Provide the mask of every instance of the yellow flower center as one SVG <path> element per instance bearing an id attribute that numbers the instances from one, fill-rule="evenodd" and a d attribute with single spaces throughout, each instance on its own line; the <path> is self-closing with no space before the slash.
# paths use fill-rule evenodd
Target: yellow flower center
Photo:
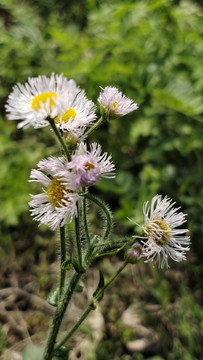
<path id="1" fill-rule="evenodd" d="M 86 162 L 85 166 L 86 170 L 95 169 L 95 166 L 89 162 Z"/>
<path id="2" fill-rule="evenodd" d="M 52 92 L 46 92 L 48 93 L 43 93 L 38 95 L 33 98 L 32 103 L 31 105 L 33 109 L 37 111 L 38 110 L 41 108 L 41 103 L 45 104 L 49 98 L 49 109 L 51 112 L 51 108 L 55 105 L 54 97 L 55 99 L 57 96 L 57 94 Z"/>
<path id="3" fill-rule="evenodd" d="M 171 235 L 171 229 L 170 227 L 164 218 L 157 218 L 152 221 L 150 221 L 148 225 L 146 227 L 147 232 L 149 233 L 153 233 L 153 238 L 157 245 L 161 246 L 165 246 L 168 242 L 169 239 Z"/>
<path id="4" fill-rule="evenodd" d="M 55 122 L 58 123 L 60 123 L 62 121 L 66 123 L 70 120 L 71 117 L 74 121 L 74 119 L 76 115 L 76 111 L 72 108 L 70 108 L 70 109 L 61 115 L 59 115 L 55 118 Z"/>
<path id="5" fill-rule="evenodd" d="M 115 109 L 118 104 L 117 102 L 114 102 L 112 107 Z"/>
<path id="6" fill-rule="evenodd" d="M 64 198 L 64 189 L 67 193 L 67 191 L 64 185 L 62 185 L 60 181 L 56 178 L 52 179 L 48 186 L 47 190 L 47 194 L 49 201 L 53 207 L 58 207 L 63 204 L 62 201 Z"/>

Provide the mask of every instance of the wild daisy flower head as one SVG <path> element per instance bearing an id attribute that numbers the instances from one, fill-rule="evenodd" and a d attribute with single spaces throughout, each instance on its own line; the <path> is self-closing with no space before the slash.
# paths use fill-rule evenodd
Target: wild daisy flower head
<path id="1" fill-rule="evenodd" d="M 100 105 L 102 113 L 104 113 L 110 118 L 115 118 L 121 116 L 123 116 L 139 108 L 138 107 L 132 100 L 127 97 L 115 87 L 108 86 L 103 89 L 102 90 L 99 96 L 98 101 Z"/>
<path id="2" fill-rule="evenodd" d="M 115 167 L 111 160 L 111 155 L 108 156 L 106 152 L 102 154 L 102 150 L 101 145 L 94 143 L 90 144 L 90 150 L 87 150 L 87 145 L 83 142 L 81 142 L 76 150 L 74 155 L 71 156 L 71 161 L 65 166 L 75 174 L 75 187 L 78 188 L 85 186 L 88 186 L 96 184 L 99 181 L 100 177 L 111 178 L 115 177 Z"/>
<path id="3" fill-rule="evenodd" d="M 183 229 L 179 227 L 186 221 L 186 215 L 179 211 L 180 208 L 174 208 L 175 202 L 166 196 L 162 199 L 162 195 L 156 195 L 152 200 L 150 206 L 148 202 L 144 202 L 143 210 L 145 223 L 142 227 L 144 234 L 142 242 L 143 246 L 142 256 L 147 259 L 144 261 L 147 262 L 155 260 L 162 269 L 164 266 L 169 267 L 168 262 L 168 258 L 171 257 L 174 261 L 178 262 L 186 259 L 185 252 L 189 250 L 190 237 L 186 235 L 189 229 Z"/>
<path id="4" fill-rule="evenodd" d="M 95 105 L 92 101 L 87 99 L 86 95 L 84 90 L 80 90 L 78 93 L 73 96 L 68 96 L 63 98 L 61 110 L 60 114 L 54 119 L 56 124 L 64 134 L 65 133 L 73 134 L 72 135 L 77 138 L 81 138 L 83 135 L 87 127 L 91 125 L 96 119 L 96 109 Z"/>
<path id="5" fill-rule="evenodd" d="M 45 188 L 41 194 L 31 195 L 32 200 L 29 203 L 31 215 L 33 216 L 34 220 L 40 221 L 40 225 L 45 224 L 49 226 L 53 231 L 59 226 L 64 226 L 67 222 L 71 222 L 76 215 L 77 217 L 77 208 L 76 204 L 80 197 L 72 186 L 73 183 L 72 178 L 72 174 L 66 170 L 62 180 L 60 174 L 64 174 L 66 158 L 64 157 L 59 158 L 51 157 L 43 160 L 38 163 L 38 170 L 31 170 L 30 182 L 40 182 Z"/>
<path id="6" fill-rule="evenodd" d="M 93 103 L 87 100 L 83 91 L 76 84 L 73 80 L 69 80 L 62 75 L 51 74 L 50 78 L 46 76 L 40 76 L 32 78 L 28 78 L 28 81 L 23 85 L 19 83 L 13 87 L 13 90 L 9 96 L 5 107 L 8 114 L 8 120 L 22 120 L 18 125 L 19 128 L 33 126 L 35 129 L 49 125 L 47 118 L 55 119 L 55 122 L 63 128 L 63 124 L 75 119 L 77 115 L 77 112 L 81 113 L 81 108 L 83 105 L 83 112 L 81 116 L 84 116 L 85 120 L 82 124 L 86 121 L 86 123 L 93 121 L 95 117 L 95 113 L 93 116 Z M 78 126 L 78 117 L 77 120 L 74 126 Z"/>

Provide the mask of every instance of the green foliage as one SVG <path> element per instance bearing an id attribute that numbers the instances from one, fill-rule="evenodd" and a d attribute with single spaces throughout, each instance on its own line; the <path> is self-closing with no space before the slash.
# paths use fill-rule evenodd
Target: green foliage
<path id="1" fill-rule="evenodd" d="M 1 165 L 0 180 L 1 187 L 0 198 L 0 202 L 3 209 L 0 213 L 0 221 L 8 225 L 18 225 L 18 217 L 24 212 L 28 212 L 28 202 L 30 199 L 29 195 L 30 191 L 30 187 L 28 182 L 31 166 L 35 166 L 37 160 L 40 159 L 42 153 L 43 145 L 35 141 L 34 137 L 32 142 L 28 136 L 24 142 L 13 139 L 16 135 L 16 131 L 12 131 L 12 127 L 8 125 L 0 118 L 0 125 L 2 129 L 0 136 L 0 141 L 1 145 L 0 150 Z"/>

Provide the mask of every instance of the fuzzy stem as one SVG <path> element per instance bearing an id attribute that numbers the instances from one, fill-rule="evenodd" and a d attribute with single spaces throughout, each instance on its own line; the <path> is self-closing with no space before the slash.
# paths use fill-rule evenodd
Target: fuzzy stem
<path id="1" fill-rule="evenodd" d="M 96 295 L 92 296 L 92 298 L 89 303 L 86 309 L 80 318 L 74 326 L 64 338 L 61 342 L 57 344 L 56 349 L 57 350 L 62 346 L 69 340 L 79 327 L 81 324 L 87 317 L 90 312 L 96 308 L 96 303 L 103 294 L 104 290 L 106 290 L 117 277 L 122 271 L 126 266 L 129 263 L 125 262 L 124 263 L 120 268 L 119 268 L 115 274 L 99 291 Z"/>
<path id="2" fill-rule="evenodd" d="M 88 314 L 94 309 L 89 305 L 80 318 L 76 323 L 74 326 L 64 338 L 60 343 L 58 343 L 55 349 L 56 350 L 57 350 L 62 346 L 69 340 L 79 327 L 83 321 L 87 318 Z"/>
<path id="3" fill-rule="evenodd" d="M 91 200 L 92 201 L 96 204 L 102 209 L 106 216 L 106 222 L 107 220 L 106 228 L 105 232 L 103 236 L 103 241 L 105 241 L 108 237 L 111 231 L 112 227 L 112 216 L 110 211 L 106 205 L 96 197 L 88 193 L 85 193 L 83 196 L 87 199 Z"/>
<path id="4" fill-rule="evenodd" d="M 71 157 L 69 152 L 59 132 L 56 126 L 54 119 L 49 118 L 48 120 L 55 134 L 61 145 L 68 160 L 70 161 Z"/>
<path id="5" fill-rule="evenodd" d="M 87 205 L 86 200 L 87 199 L 83 198 L 83 219 L 84 223 L 85 235 L 88 247 L 90 246 L 90 240 L 88 227 L 87 218 Z"/>
<path id="6" fill-rule="evenodd" d="M 54 316 L 50 332 L 44 352 L 42 360 L 51 360 L 53 356 L 53 353 L 54 347 L 58 333 L 60 326 L 64 316 L 66 310 L 72 296 L 75 288 L 81 276 L 81 274 L 75 273 L 73 276 L 61 302 L 59 304 L 54 315 Z"/>
<path id="7" fill-rule="evenodd" d="M 65 234 L 65 227 L 63 226 L 64 227 L 60 227 L 60 276 L 59 293 L 59 300 L 61 296 L 62 295 L 65 281 L 65 278 L 66 270 L 64 270 L 63 271 L 62 266 L 66 259 L 66 251 Z"/>
<path id="8" fill-rule="evenodd" d="M 80 210 L 77 202 L 77 216 L 75 218 L 75 234 L 76 242 L 77 252 L 78 256 L 79 266 L 82 267 L 82 254 L 81 249 L 80 232 Z"/>
<path id="9" fill-rule="evenodd" d="M 85 135 L 88 136 L 100 126 L 104 120 L 103 116 L 101 116 L 95 124 L 90 128 L 88 128 L 90 129 L 86 131 Z"/>

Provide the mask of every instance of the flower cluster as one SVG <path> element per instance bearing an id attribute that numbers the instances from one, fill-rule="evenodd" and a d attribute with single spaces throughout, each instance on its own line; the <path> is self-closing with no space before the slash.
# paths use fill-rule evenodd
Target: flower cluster
<path id="1" fill-rule="evenodd" d="M 96 106 L 92 101 L 87 99 L 85 92 L 76 84 L 74 80 L 69 80 L 62 75 L 56 75 L 53 73 L 49 78 L 45 76 L 40 76 L 32 78 L 28 78 L 28 81 L 23 85 L 19 83 L 13 87 L 13 90 L 9 96 L 5 107 L 8 114 L 8 120 L 22 120 L 18 125 L 19 128 L 32 126 L 35 128 L 41 128 L 49 125 L 49 118 L 54 119 L 57 126 L 63 133 L 70 133 L 77 138 L 81 138 L 84 134 L 85 130 L 95 122 L 96 118 Z M 118 116 L 122 116 L 137 109 L 137 105 L 131 100 L 127 98 L 115 88 L 110 87 L 106 87 L 99 96 L 98 101 L 108 113 L 113 111 Z"/>
<path id="2" fill-rule="evenodd" d="M 65 156 L 59 158 L 53 157 L 42 160 L 38 163 L 38 170 L 31 170 L 30 182 L 40 182 L 46 189 L 43 188 L 43 193 L 36 195 L 31 195 L 32 199 L 29 203 L 31 210 L 31 214 L 35 220 L 39 220 L 41 224 L 48 224 L 53 231 L 59 226 L 64 226 L 67 222 L 71 222 L 76 215 L 77 217 L 77 201 L 81 199 L 81 194 L 84 187 L 88 187 L 97 183 L 101 177 L 107 177 L 112 178 L 116 175 L 114 173 L 115 167 L 111 160 L 111 156 L 106 153 L 101 154 L 102 150 L 100 145 L 93 143 L 88 152 L 86 144 L 81 141 L 75 153 L 71 158 L 71 161 L 68 161 Z"/>
<path id="3" fill-rule="evenodd" d="M 101 145 L 94 143 L 88 145 L 85 141 L 88 135 L 104 121 L 121 117 L 136 110 L 139 106 L 114 87 L 108 86 L 101 90 L 98 99 L 101 117 L 97 119 L 95 104 L 86 97 L 85 91 L 78 86 L 73 80 L 69 80 L 62 75 L 53 74 L 49 77 L 43 76 L 31 78 L 23 85 L 19 83 L 15 85 L 7 100 L 6 109 L 9 120 L 21 120 L 17 127 L 24 128 L 31 126 L 38 128 L 49 126 L 54 130 L 63 148 L 64 154 L 59 158 L 51 156 L 39 162 L 36 170 L 31 171 L 30 181 L 42 183 L 42 193 L 35 195 L 31 195 L 30 207 L 31 215 L 42 224 L 47 224 L 54 231 L 58 226 L 62 227 L 78 216 L 78 203 L 91 186 L 97 184 L 101 177 L 110 179 L 115 177 L 115 166 L 110 155 L 102 151 Z M 185 215 L 177 208 L 173 208 L 174 204 L 168 197 L 162 198 L 159 194 L 152 199 L 151 206 L 146 202 L 143 208 L 144 215 L 143 236 L 140 244 L 136 242 L 125 253 L 126 261 L 133 263 L 144 258 L 146 262 L 155 260 L 162 268 L 165 264 L 168 268 L 168 256 L 177 261 L 185 260 L 185 252 L 189 250 L 189 241 L 188 230 L 179 228 L 185 221 Z"/>
<path id="4" fill-rule="evenodd" d="M 167 266 L 169 257 L 178 262 L 185 259 L 185 254 L 189 249 L 190 238 L 187 234 L 188 230 L 181 227 L 187 216 L 174 207 L 174 203 L 170 198 L 157 195 L 153 198 L 151 204 L 147 202 L 143 205 L 144 223 L 141 227 L 143 235 L 126 238 L 117 236 L 115 240 L 111 235 L 113 224 L 113 219 L 111 211 L 105 203 L 91 193 L 90 187 L 98 183 L 101 178 L 111 179 L 115 177 L 115 166 L 109 153 L 103 152 L 100 144 L 94 143 L 87 143 L 88 136 L 104 122 L 118 118 L 137 110 L 138 106 L 115 87 L 107 86 L 100 93 L 98 99 L 99 107 L 98 112 L 94 103 L 86 97 L 85 91 L 78 86 L 73 80 L 69 80 L 62 75 L 53 74 L 49 77 L 41 76 L 29 78 L 25 85 L 19 84 L 15 85 L 7 101 L 6 108 L 9 120 L 21 120 L 18 124 L 18 128 L 26 128 L 33 125 L 34 129 L 49 126 L 60 144 L 60 157 L 50 156 L 38 162 L 37 169 L 32 169 L 29 181 L 41 184 L 41 192 L 31 196 L 29 203 L 31 216 L 40 224 L 45 224 L 53 230 L 60 229 L 60 272 L 59 285 L 48 297 L 48 301 L 51 305 L 56 306 L 56 310 L 48 339 L 44 351 L 43 359 L 50 359 L 56 356 L 68 357 L 69 349 L 63 346 L 70 338 L 79 326 L 102 298 L 106 289 L 128 264 L 135 264 L 141 260 L 148 262 L 155 260 L 160 267 Z M 67 308 L 81 278 L 91 264 L 100 256 L 115 254 L 124 248 L 124 261 L 122 265 L 109 281 L 105 281 L 101 271 L 98 285 L 87 305 L 86 309 L 73 327 L 59 343 L 57 339 L 58 333 Z M 92 232 L 97 227 L 93 226 L 88 215 L 90 201 L 100 210 L 102 227 L 96 235 Z M 69 231 L 71 235 L 67 242 L 67 227 L 74 219 L 76 231 Z"/>
<path id="5" fill-rule="evenodd" d="M 63 157 L 58 158 L 54 157 L 50 157 L 39 162 L 38 169 L 31 171 L 30 181 L 43 184 L 42 193 L 37 195 L 31 195 L 32 200 L 29 203 L 31 210 L 31 215 L 42 224 L 47 224 L 53 231 L 59 226 L 64 226 L 67 222 L 71 222 L 77 214 L 77 203 L 81 198 L 81 194 L 85 188 L 97 183 L 101 177 L 112 178 L 115 176 L 115 167 L 111 159 L 111 155 L 102 152 L 101 145 L 94 143 L 90 144 L 89 149 L 87 145 L 84 141 L 87 128 L 92 126 L 97 119 L 96 112 L 96 107 L 94 103 L 86 97 L 85 91 L 78 86 L 73 80 L 69 80 L 62 75 L 56 75 L 53 73 L 50 77 L 42 76 L 31 78 L 23 85 L 19 83 L 13 87 L 13 90 L 9 96 L 5 107 L 8 114 L 8 120 L 21 120 L 18 125 L 19 128 L 26 128 L 32 126 L 37 129 L 42 127 L 49 126 L 54 122 L 54 131 L 58 131 L 57 135 L 64 148 L 69 147 L 69 149 Z M 125 97 L 115 95 L 117 103 L 117 113 L 124 108 L 126 113 L 130 112 L 137 109 L 137 105 L 131 100 L 126 101 Z M 108 96 L 106 95 L 102 102 L 105 108 L 110 107 Z M 100 103 L 100 98 L 104 96 L 100 95 L 98 100 Z M 109 91 L 107 86 L 104 92 Z M 71 149 L 71 153 L 67 152 Z M 119 114 L 122 115 L 123 111 Z"/>

